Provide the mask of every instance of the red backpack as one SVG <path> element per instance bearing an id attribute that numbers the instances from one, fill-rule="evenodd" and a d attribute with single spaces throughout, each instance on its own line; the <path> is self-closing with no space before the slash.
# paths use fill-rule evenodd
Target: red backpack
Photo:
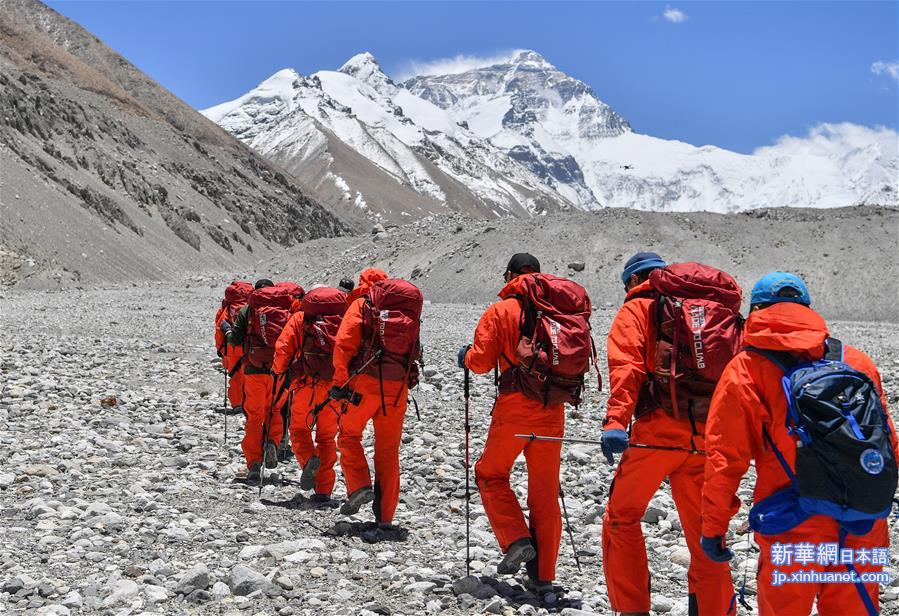
<path id="1" fill-rule="evenodd" d="M 310 377 L 314 380 L 332 380 L 334 371 L 333 356 L 335 341 L 342 319 L 348 307 L 346 294 L 338 289 L 327 287 L 319 287 L 308 292 L 302 299 L 303 323 L 303 341 L 299 356 L 291 367 L 291 378 L 296 379 Z"/>
<path id="2" fill-rule="evenodd" d="M 244 355 L 251 365 L 258 368 L 271 370 L 274 356 L 275 343 L 288 320 L 290 316 L 290 308 L 293 298 L 287 288 L 275 286 L 255 289 L 249 298 L 248 323 L 248 330 L 244 344 Z"/>
<path id="3" fill-rule="evenodd" d="M 518 365 L 504 371 L 499 379 L 500 392 L 518 391 L 546 406 L 567 403 L 579 406 L 584 385 L 584 376 L 592 362 L 596 366 L 596 354 L 590 328 L 591 302 L 585 289 L 573 281 L 548 274 L 533 274 L 524 277 L 517 296 L 522 308 L 519 341 L 516 350 Z M 599 388 L 602 388 L 601 376 L 597 367 Z"/>
<path id="4" fill-rule="evenodd" d="M 659 407 L 678 419 L 685 412 L 691 421 L 704 421 L 707 416 L 712 395 L 725 366 L 742 348 L 743 320 L 739 312 L 743 293 L 733 277 L 722 271 L 697 263 L 680 263 L 652 271 L 649 278 L 655 299 L 656 334 L 655 355 L 649 358 L 653 366 L 638 402 L 637 417 Z"/>
<path id="5" fill-rule="evenodd" d="M 351 369 L 358 369 L 380 351 L 380 357 L 368 365 L 362 372 L 377 377 L 381 381 L 405 381 L 412 387 L 417 381 L 418 375 L 416 361 L 421 357 L 420 326 L 423 298 L 422 292 L 410 282 L 399 279 L 385 279 L 373 284 L 368 291 L 362 311 L 363 328 L 361 353 L 352 362 Z"/>
<path id="6" fill-rule="evenodd" d="M 247 303 L 249 296 L 253 290 L 253 286 L 251 282 L 236 280 L 231 283 L 226 287 L 223 301 L 220 308 L 217 312 L 215 322 L 216 328 L 215 333 L 216 345 L 220 356 L 227 354 L 228 349 L 223 335 L 218 326 L 223 319 L 228 321 L 230 324 L 234 324 L 241 308 Z"/>

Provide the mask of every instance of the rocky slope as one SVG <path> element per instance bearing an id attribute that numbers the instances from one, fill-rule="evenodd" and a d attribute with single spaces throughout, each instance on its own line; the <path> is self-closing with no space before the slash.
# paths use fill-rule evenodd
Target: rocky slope
<path id="1" fill-rule="evenodd" d="M 305 195 L 297 181 L 198 114 L 76 24 L 34 0 L 4 0 L 0 6 L 0 212 L 0 266 L 4 281 L 36 285 L 136 278 L 162 278 L 191 268 L 214 269 L 251 262 L 277 248 L 347 231 L 344 224 Z"/>
<path id="2" fill-rule="evenodd" d="M 511 253 L 525 251 L 536 254 L 547 272 L 569 276 L 586 286 L 596 305 L 617 305 L 624 295 L 619 276 L 624 261 L 637 250 L 655 250 L 671 261 L 701 261 L 733 273 L 747 295 L 753 283 L 764 273 L 781 268 L 801 274 L 808 281 L 815 307 L 832 319 L 899 321 L 899 210 L 890 208 L 856 207 L 825 210 L 788 208 L 756 210 L 736 215 L 701 213 L 667 214 L 618 209 L 521 220 L 478 221 L 454 216 L 434 217 L 372 235 L 311 242 L 259 263 L 253 276 L 283 275 L 312 280 L 338 279 L 374 264 L 420 285 L 429 299 L 441 302 L 490 303 L 503 282 L 501 277 Z"/>
<path id="3" fill-rule="evenodd" d="M 624 207 L 652 211 L 692 211 L 733 212 L 763 207 L 833 207 L 852 204 L 899 205 L 899 160 L 895 155 L 899 139 L 893 130 L 842 124 L 822 124 L 801 138 L 785 139 L 747 156 L 712 146 L 698 147 L 638 133 L 588 85 L 562 72 L 537 52 L 521 50 L 502 62 L 453 74 L 420 75 L 397 85 L 368 53 L 355 56 L 337 71 L 321 71 L 305 78 L 291 69 L 280 71 L 241 97 L 202 112 L 250 146 L 293 171 L 325 203 L 360 216 L 397 222 L 431 213 L 460 211 L 481 216 L 533 214 L 571 208 L 594 210 L 603 207 Z"/>
<path id="4" fill-rule="evenodd" d="M 401 452 L 402 498 L 395 521 L 409 533 L 405 541 L 369 543 L 370 535 L 335 536 L 326 532 L 345 519 L 332 508 L 314 509 L 297 491 L 298 468 L 294 462 L 280 467 L 259 501 L 255 487 L 241 484 L 240 419 L 229 418 L 229 439 L 223 443 L 222 375 L 216 368 L 210 321 L 226 279 L 202 277 L 166 284 L 149 284 L 107 290 L 48 293 L 5 291 L 0 296 L 0 328 L 18 333 L 0 340 L 0 447 L 4 462 L 0 475 L 0 610 L 40 614 L 149 613 L 322 615 L 523 614 L 558 612 L 566 616 L 609 613 L 600 560 L 601 516 L 613 470 L 594 446 L 566 447 L 562 466 L 567 506 L 583 571 L 576 570 L 567 536 L 562 539 L 556 592 L 539 598 L 525 593 L 515 577 L 494 577 L 499 553 L 476 492 L 471 504 L 473 572 L 479 579 L 465 580 L 463 408 L 460 373 L 454 366 L 456 348 L 470 337 L 482 308 L 469 305 L 430 304 L 425 308 L 423 333 L 428 370 L 418 393 L 421 421 L 409 410 Z M 653 614 L 686 615 L 686 549 L 668 486 L 663 485 L 644 518 L 653 585 Z M 869 353 L 880 367 L 891 408 L 899 408 L 899 332 L 896 325 L 836 322 L 832 332 Z M 744 504 L 733 523 L 729 541 L 738 554 L 732 567 L 738 584 L 747 575 L 749 600 L 754 605 L 754 561 L 758 549 L 739 532 L 751 501 L 750 482 L 739 491 Z M 489 378 L 476 377 L 472 397 L 472 458 L 479 456 L 487 430 L 493 388 Z M 580 412 L 569 409 L 565 423 L 569 436 L 597 437 L 605 396 L 592 391 Z M 592 322 L 598 342 L 605 338 L 615 307 L 599 307 Z M 899 614 L 899 581 L 883 589 L 883 614 Z M 513 469 L 514 489 L 521 496 L 527 486 L 522 462 Z M 890 571 L 897 572 L 899 554 L 893 549 Z M 895 517 L 890 520 L 894 545 L 899 539 Z M 368 509 L 349 521 L 370 520 Z M 344 486 L 339 479 L 334 495 L 343 498 Z"/>

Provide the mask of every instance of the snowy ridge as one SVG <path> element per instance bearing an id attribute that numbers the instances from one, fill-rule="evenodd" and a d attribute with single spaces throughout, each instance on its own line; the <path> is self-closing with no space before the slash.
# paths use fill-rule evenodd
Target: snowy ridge
<path id="1" fill-rule="evenodd" d="M 321 163 L 313 158 L 324 146 L 332 166 L 339 166 L 328 145 L 333 138 L 371 162 L 378 173 L 433 203 L 431 210 L 464 209 L 484 215 L 510 215 L 535 214 L 549 208 L 569 208 L 572 204 L 560 198 L 534 174 L 482 138 L 457 123 L 452 114 L 396 85 L 381 69 L 370 54 L 357 54 L 337 71 L 321 71 L 305 78 L 289 68 L 280 71 L 238 99 L 204 110 L 204 114 L 256 150 L 302 172 L 305 164 Z M 351 185 L 346 173 L 330 168 L 325 173 L 334 183 L 337 202 L 372 211 L 372 202 L 377 203 L 379 190 Z M 375 207 L 373 213 L 401 214 L 402 204 L 390 203 Z"/>
<path id="2" fill-rule="evenodd" d="M 563 73 L 536 52 L 524 50 L 494 64 L 440 75 L 428 74 L 395 83 L 368 52 L 352 57 L 337 71 L 320 71 L 306 78 L 286 68 L 238 99 L 204 110 L 206 116 L 266 156 L 271 157 L 319 189 L 317 196 L 326 202 L 377 217 L 418 216 L 449 209 L 490 216 L 529 215 L 574 207 L 586 210 L 612 206 L 654 211 L 695 211 L 735 212 L 760 207 L 796 206 L 825 207 L 858 204 L 896 205 L 899 192 L 896 131 L 845 124 L 824 124 L 813 129 L 806 138 L 787 137 L 750 155 L 639 134 L 586 84 Z"/>

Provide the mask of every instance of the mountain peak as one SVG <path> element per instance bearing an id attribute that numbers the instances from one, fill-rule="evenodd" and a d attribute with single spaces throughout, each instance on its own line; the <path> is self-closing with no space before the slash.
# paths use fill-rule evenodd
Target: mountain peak
<path id="1" fill-rule="evenodd" d="M 530 64 L 547 67 L 553 66 L 548 60 L 536 51 L 530 50 L 521 50 L 512 58 L 511 63 L 524 64 Z"/>
<path id="2" fill-rule="evenodd" d="M 337 71 L 343 73 L 362 79 L 371 74 L 377 72 L 382 73 L 381 67 L 373 55 L 369 52 L 364 52 L 355 55 L 343 64 Z"/>

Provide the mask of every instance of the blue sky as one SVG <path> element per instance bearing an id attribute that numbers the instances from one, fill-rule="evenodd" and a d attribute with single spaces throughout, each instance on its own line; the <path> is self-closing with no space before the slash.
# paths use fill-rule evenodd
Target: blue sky
<path id="1" fill-rule="evenodd" d="M 303 74 L 337 67 L 360 51 L 371 51 L 389 75 L 405 74 L 413 61 L 421 63 L 462 55 L 488 58 L 512 49 L 535 49 L 563 71 L 589 84 L 639 132 L 700 145 L 712 144 L 743 152 L 774 142 L 781 134 L 803 135 L 818 122 L 850 122 L 896 128 L 899 105 L 897 73 L 899 2 L 633 2 L 629 3 L 557 2 L 303 2 L 53 2 L 49 5 L 76 21 L 192 106 L 202 109 L 239 96 L 276 71 L 289 65 Z"/>

